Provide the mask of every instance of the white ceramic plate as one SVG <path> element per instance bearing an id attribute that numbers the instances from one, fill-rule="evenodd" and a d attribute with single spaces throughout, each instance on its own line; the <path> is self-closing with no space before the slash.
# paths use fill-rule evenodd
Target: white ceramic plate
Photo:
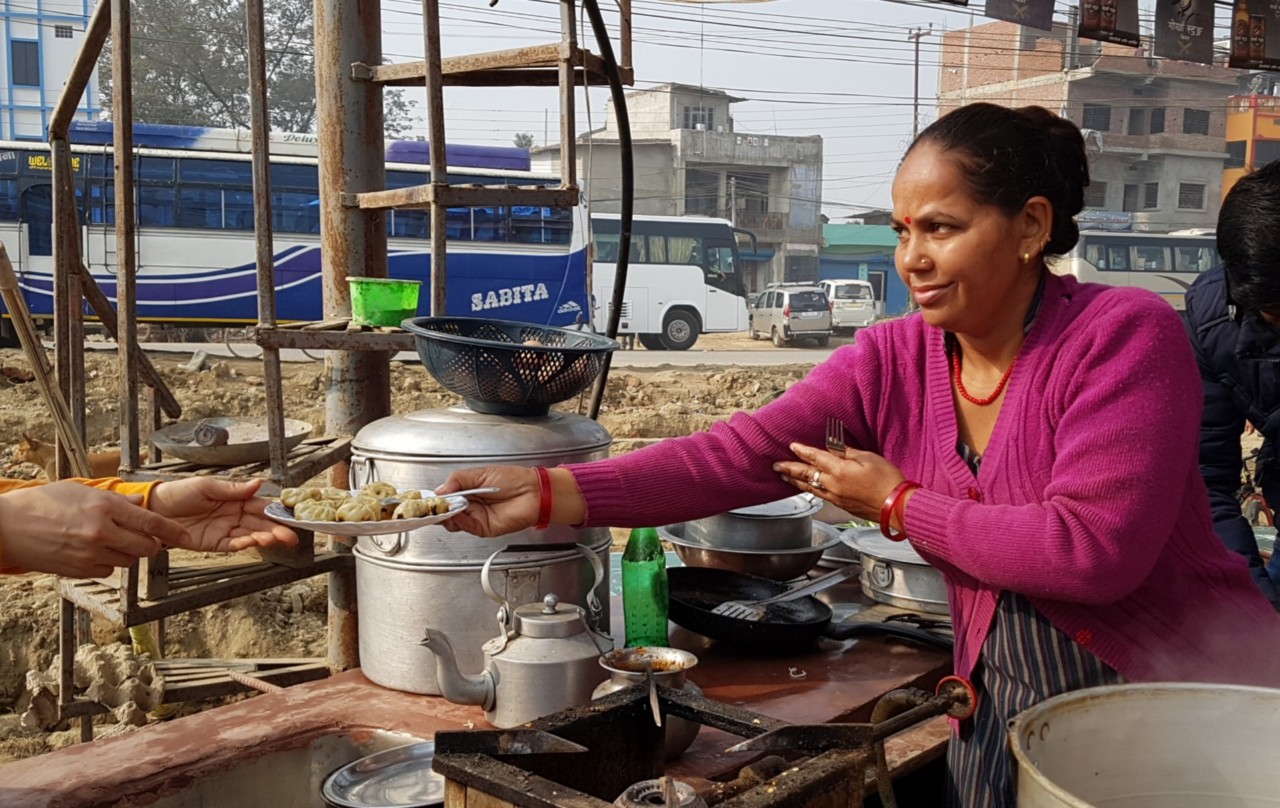
<path id="1" fill-rule="evenodd" d="M 442 522 L 459 513 L 467 507 L 466 496 L 450 495 L 444 497 L 450 505 L 450 510 L 445 513 L 410 519 L 386 520 L 355 522 L 319 522 L 295 519 L 292 509 L 286 507 L 278 501 L 270 503 L 264 512 L 268 518 L 294 528 L 342 536 L 366 536 L 399 534 Z M 439 496 L 430 491 L 422 491 L 423 498 Z"/>

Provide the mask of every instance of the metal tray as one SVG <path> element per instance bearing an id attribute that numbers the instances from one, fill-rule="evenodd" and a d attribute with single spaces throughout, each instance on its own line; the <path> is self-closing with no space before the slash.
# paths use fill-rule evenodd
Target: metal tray
<path id="1" fill-rule="evenodd" d="M 214 417 L 175 423 L 156 431 L 151 437 L 151 441 L 162 453 L 188 462 L 211 466 L 235 466 L 270 460 L 267 422 L 265 417 Z M 217 446 L 203 446 L 195 442 L 194 431 L 201 422 L 224 429 L 228 432 L 228 443 Z M 284 419 L 286 449 L 293 449 L 313 431 L 310 423 L 294 419 Z"/>
<path id="2" fill-rule="evenodd" d="M 435 808 L 444 804 L 445 785 L 443 776 L 433 771 L 434 741 L 426 741 L 379 752 L 354 761 L 332 772 L 326 779 L 322 787 L 322 797 L 327 805 L 336 808 Z"/>

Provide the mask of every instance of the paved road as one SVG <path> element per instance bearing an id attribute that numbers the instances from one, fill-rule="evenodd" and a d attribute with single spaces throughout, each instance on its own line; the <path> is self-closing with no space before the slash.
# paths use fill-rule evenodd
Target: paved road
<path id="1" fill-rule="evenodd" d="M 828 358 L 834 348 L 764 348 L 757 350 L 702 351 L 697 349 L 686 351 L 651 351 L 644 349 L 614 352 L 612 367 L 652 368 L 662 366 L 689 367 L 698 365 L 737 366 L 766 366 L 790 364 L 812 366 Z M 237 356 L 243 358 L 258 358 L 262 352 L 255 344 L 234 344 L 230 346 L 214 343 L 143 343 L 143 348 L 150 353 L 171 353 L 188 356 L 201 349 L 212 357 Z M 306 362 L 313 361 L 300 350 L 286 349 L 281 351 L 282 360 L 288 362 Z M 115 350 L 115 343 L 103 342 L 86 343 L 86 348 L 92 350 Z M 396 356 L 397 361 L 418 362 L 417 353 L 404 352 Z M 312 352 L 312 356 L 320 357 L 324 352 Z"/>

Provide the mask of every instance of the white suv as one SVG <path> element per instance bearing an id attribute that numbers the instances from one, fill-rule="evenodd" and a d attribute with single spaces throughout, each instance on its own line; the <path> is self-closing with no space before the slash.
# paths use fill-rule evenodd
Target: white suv
<path id="1" fill-rule="evenodd" d="M 826 294 L 820 287 L 810 284 L 775 284 L 768 287 L 755 298 L 749 310 L 749 335 L 755 340 L 767 335 L 778 348 L 800 339 L 810 339 L 820 346 L 829 344 L 832 323 L 830 305 Z"/>
<path id="2" fill-rule="evenodd" d="M 869 282 L 851 279 L 827 279 L 819 282 L 819 286 L 825 291 L 832 305 L 832 328 L 836 331 L 853 331 L 871 325 L 877 317 L 876 303 L 872 286 Z"/>

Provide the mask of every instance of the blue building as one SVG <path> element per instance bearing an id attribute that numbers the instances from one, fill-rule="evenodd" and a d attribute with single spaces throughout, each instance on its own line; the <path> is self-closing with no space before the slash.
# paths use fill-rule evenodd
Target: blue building
<path id="1" fill-rule="evenodd" d="M 889 225 L 827 224 L 823 226 L 823 244 L 820 251 L 819 279 L 856 279 L 869 281 L 873 286 L 881 314 L 890 316 L 906 313 L 909 303 L 907 290 L 894 268 L 894 252 L 898 241 L 897 236 Z"/>
<path id="2" fill-rule="evenodd" d="M 82 43 L 93 4 L 86 0 L 0 0 L 3 4 L 5 58 L 0 65 L 0 140 L 45 140 L 50 118 Z M 96 70 L 78 107 L 77 119 L 92 120 L 100 114 Z"/>

